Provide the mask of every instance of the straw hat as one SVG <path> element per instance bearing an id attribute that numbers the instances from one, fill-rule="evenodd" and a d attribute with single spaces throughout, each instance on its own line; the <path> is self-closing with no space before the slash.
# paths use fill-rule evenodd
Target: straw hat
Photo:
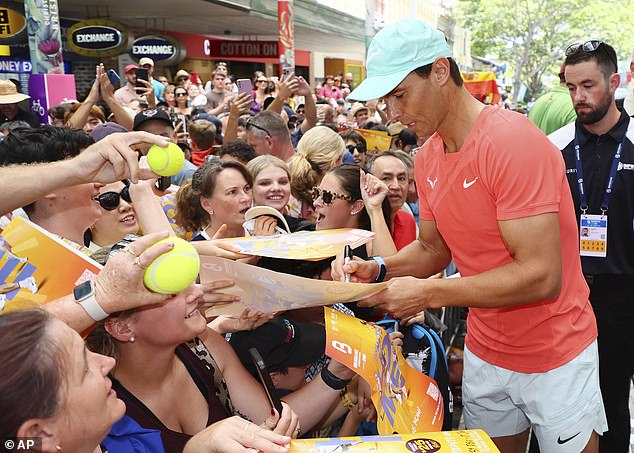
<path id="1" fill-rule="evenodd" d="M 23 94 L 17 92 L 17 89 L 14 83 L 8 80 L 0 80 L 0 104 L 13 104 L 30 98 L 30 96 Z"/>

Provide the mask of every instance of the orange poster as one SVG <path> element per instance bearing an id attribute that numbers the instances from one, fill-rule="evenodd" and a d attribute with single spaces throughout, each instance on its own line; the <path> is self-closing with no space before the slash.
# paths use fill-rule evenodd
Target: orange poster
<path id="1" fill-rule="evenodd" d="M 325 453 L 348 452 L 371 452 L 378 451 L 385 453 L 499 453 L 498 449 L 486 433 L 480 430 L 462 430 L 460 431 L 451 431 L 408 434 L 314 439 L 297 439 L 292 441 L 290 451 L 292 453 Z"/>
<path id="2" fill-rule="evenodd" d="M 28 308 L 54 300 L 71 293 L 76 285 L 90 279 L 95 279 L 102 266 L 58 238 L 36 225 L 20 217 L 15 217 L 2 232 L 0 239 L 0 313 Z"/>
<path id="3" fill-rule="evenodd" d="M 372 399 L 377 410 L 377 426 L 379 434 L 411 433 L 441 430 L 444 415 L 443 402 L 438 386 L 434 380 L 410 367 L 401 354 L 393 345 L 384 329 L 356 318 L 325 307 L 326 335 L 326 354 L 354 371 L 369 383 L 372 389 Z"/>

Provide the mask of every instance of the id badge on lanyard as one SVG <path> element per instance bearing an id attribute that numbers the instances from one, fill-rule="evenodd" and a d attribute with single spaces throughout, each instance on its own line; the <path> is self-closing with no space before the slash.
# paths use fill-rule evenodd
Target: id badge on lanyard
<path id="1" fill-rule="evenodd" d="M 576 134 L 575 136 L 574 146 L 575 152 L 575 160 L 577 175 L 577 180 L 582 213 L 580 216 L 580 255 L 592 257 L 607 257 L 607 214 L 608 206 L 614 183 L 618 169 L 624 137 L 622 142 L 617 147 L 612 164 L 604 196 L 601 206 L 601 215 L 586 214 L 588 209 L 588 205 L 583 184 L 583 168 L 581 162 L 580 151 L 580 147 Z"/>
<path id="2" fill-rule="evenodd" d="M 581 214 L 580 219 L 580 255 L 594 257 L 607 257 L 607 215 L 601 215 Z"/>

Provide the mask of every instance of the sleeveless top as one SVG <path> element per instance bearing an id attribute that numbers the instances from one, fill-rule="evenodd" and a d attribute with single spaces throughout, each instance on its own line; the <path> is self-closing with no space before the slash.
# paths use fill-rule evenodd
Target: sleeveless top
<path id="1" fill-rule="evenodd" d="M 111 376 L 112 386 L 117 393 L 118 398 L 124 401 L 126 406 L 126 414 L 144 428 L 149 429 L 155 429 L 160 431 L 166 453 L 175 452 L 182 452 L 187 442 L 192 436 L 181 432 L 172 431 L 164 425 L 148 407 L 125 388 L 121 383 Z M 206 427 L 220 420 L 225 419 L 228 415 L 216 394 L 216 390 L 214 386 L 214 373 L 190 350 L 188 346 L 183 344 L 178 346 L 175 352 L 186 368 L 198 388 L 208 404 L 209 410 Z"/>

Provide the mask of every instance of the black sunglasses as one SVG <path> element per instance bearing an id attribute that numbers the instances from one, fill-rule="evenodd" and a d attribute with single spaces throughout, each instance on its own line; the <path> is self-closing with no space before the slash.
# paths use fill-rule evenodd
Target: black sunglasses
<path id="1" fill-rule="evenodd" d="M 336 199 L 340 199 L 348 201 L 353 201 L 352 197 L 348 195 L 343 195 L 323 189 L 317 187 L 313 187 L 311 195 L 313 201 L 315 201 L 320 197 L 325 205 L 329 205 Z"/>
<path id="2" fill-rule="evenodd" d="M 96 199 L 104 210 L 110 211 L 115 210 L 119 206 L 121 198 L 127 202 L 131 203 L 129 192 L 129 183 L 125 183 L 125 187 L 119 193 L 111 191 L 100 194 Z"/>
<path id="3" fill-rule="evenodd" d="M 346 146 L 346 149 L 351 153 L 352 153 L 356 150 L 360 153 L 364 153 L 367 151 L 365 146 L 361 144 L 354 145 L 350 144 Z"/>
<path id="4" fill-rule="evenodd" d="M 571 55 L 580 51 L 589 54 L 596 52 L 602 48 L 612 63 L 614 63 L 615 67 L 618 68 L 618 64 L 616 58 L 616 56 L 611 54 L 608 49 L 606 44 L 602 41 L 596 40 L 592 40 L 582 43 L 578 43 L 572 44 L 566 48 L 565 53 L 566 58 Z"/>
<path id="5" fill-rule="evenodd" d="M 187 96 L 187 93 L 179 92 L 174 94 L 176 95 L 175 96 L 179 97 L 183 96 Z"/>
<path id="6" fill-rule="evenodd" d="M 271 135 L 268 130 L 254 123 L 250 120 L 248 120 L 245 125 L 245 126 L 247 130 L 252 127 L 266 133 L 266 135 L 270 137 Z"/>

